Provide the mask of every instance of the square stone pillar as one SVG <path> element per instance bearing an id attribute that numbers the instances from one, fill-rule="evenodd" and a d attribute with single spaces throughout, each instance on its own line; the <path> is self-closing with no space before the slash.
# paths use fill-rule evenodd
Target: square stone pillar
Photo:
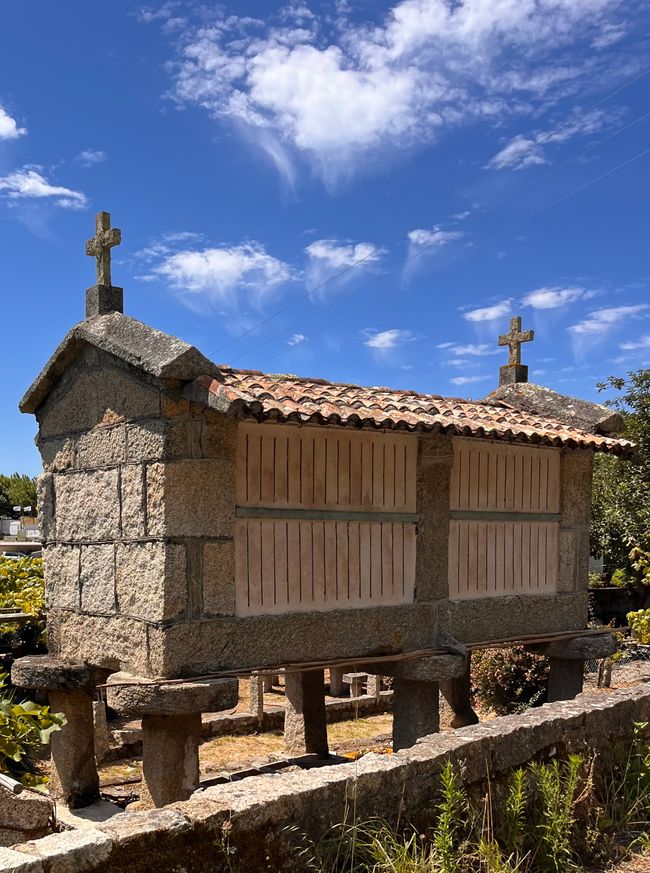
<path id="1" fill-rule="evenodd" d="M 261 723 L 264 713 L 264 693 L 266 681 L 264 676 L 260 674 L 253 674 L 250 679 L 249 690 L 250 688 L 250 704 L 251 712 Z"/>
<path id="2" fill-rule="evenodd" d="M 314 670 L 301 672 L 288 670 L 285 674 L 285 692 L 286 696 L 284 733 L 286 746 L 289 751 L 299 754 L 315 754 L 325 758 L 329 755 L 326 721 L 324 687 L 324 670 Z"/>
<path id="3" fill-rule="evenodd" d="M 52 760 L 51 776 L 49 786 L 50 795 L 72 809 L 87 806 L 99 799 L 99 781 L 95 756 L 95 733 L 92 695 L 83 689 L 51 689 L 49 693 L 49 701 L 52 712 L 63 712 L 67 722 L 60 731 L 53 732 L 50 739 Z"/>
<path id="4" fill-rule="evenodd" d="M 161 807 L 171 803 L 188 799 L 199 786 L 199 764 L 198 751 L 201 729 L 201 713 L 194 713 L 187 715 L 142 715 L 143 746 L 143 779 L 139 807 L 145 809 Z"/>
<path id="5" fill-rule="evenodd" d="M 584 660 L 553 658 L 549 658 L 550 670 L 547 701 L 552 702 L 572 699 L 582 692 L 584 672 Z"/>
<path id="6" fill-rule="evenodd" d="M 367 694 L 377 700 L 380 699 L 382 684 L 382 677 L 378 675 L 368 675 L 366 686 Z"/>
<path id="7" fill-rule="evenodd" d="M 455 729 L 477 723 L 479 719 L 471 704 L 471 662 L 469 653 L 466 659 L 466 666 L 462 676 L 445 680 L 440 682 L 440 690 L 452 711 L 453 715 L 450 726 Z"/>
<path id="8" fill-rule="evenodd" d="M 393 751 L 411 747 L 422 737 L 439 732 L 439 682 L 434 682 L 413 680 L 395 677 L 393 681 Z"/>
<path id="9" fill-rule="evenodd" d="M 344 668 L 334 667 L 329 667 L 329 674 L 330 679 L 329 688 L 330 696 L 339 697 L 345 696 L 347 690 L 346 685 L 343 680 L 343 677 L 345 672 Z"/>

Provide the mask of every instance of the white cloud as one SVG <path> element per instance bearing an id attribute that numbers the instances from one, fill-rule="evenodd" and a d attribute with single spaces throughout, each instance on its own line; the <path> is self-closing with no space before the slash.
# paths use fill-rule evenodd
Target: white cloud
<path id="1" fill-rule="evenodd" d="M 646 334 L 637 341 L 627 341 L 620 344 L 621 349 L 628 351 L 650 349 L 650 334 Z"/>
<path id="2" fill-rule="evenodd" d="M 277 18 L 270 15 L 263 21 L 216 12 L 211 21 L 183 29 L 179 61 L 173 66 L 176 98 L 182 103 L 196 103 L 216 118 L 233 121 L 235 129 L 253 131 L 267 153 L 272 142 L 275 156 L 282 155 L 282 164 L 299 155 L 308 158 L 327 181 L 334 181 L 390 150 L 422 147 L 448 129 L 478 118 L 498 121 L 517 113 L 530 114 L 533 97 L 551 105 L 559 84 L 579 78 L 589 66 L 570 70 L 554 52 L 603 32 L 615 0 L 445 0 L 400 0 L 376 23 L 351 23 L 340 6 L 337 18 L 317 20 L 304 4 L 294 4 Z M 148 9 L 141 17 L 149 21 L 157 16 Z M 523 71 L 527 64 L 534 72 Z"/>
<path id="3" fill-rule="evenodd" d="M 188 249 L 169 254 L 163 245 L 161 251 L 163 260 L 151 270 L 151 274 L 167 281 L 172 288 L 181 292 L 187 302 L 202 300 L 234 307 L 242 294 L 252 298 L 259 304 L 281 285 L 295 278 L 292 268 L 284 262 L 268 254 L 259 242 L 248 242 L 233 246 L 195 250 Z M 149 257 L 153 246 L 146 250 Z"/>
<path id="4" fill-rule="evenodd" d="M 37 170 L 31 167 L 25 167 L 0 178 L 0 192 L 13 201 L 27 199 L 55 198 L 57 205 L 63 208 L 76 209 L 84 208 L 87 204 L 87 197 L 82 193 L 65 187 L 51 185 Z"/>
<path id="5" fill-rule="evenodd" d="M 101 150 L 95 150 L 89 149 L 83 151 L 77 156 L 76 160 L 85 166 L 89 166 L 103 162 L 108 158 L 105 152 Z"/>
<path id="6" fill-rule="evenodd" d="M 450 382 L 455 385 L 460 385 L 471 384 L 483 381 L 490 378 L 488 374 L 484 375 L 462 376 L 454 377 L 450 379 Z"/>
<path id="7" fill-rule="evenodd" d="M 0 140 L 5 140 L 14 139 L 27 133 L 27 129 L 18 127 L 14 118 L 10 116 L 4 108 L 0 106 Z"/>
<path id="8" fill-rule="evenodd" d="M 287 341 L 287 345 L 293 347 L 304 343 L 308 338 L 304 335 L 299 333 L 294 333 Z"/>
<path id="9" fill-rule="evenodd" d="M 444 246 L 451 242 L 460 238 L 464 235 L 459 231 L 445 231 L 438 224 L 430 230 L 424 229 L 416 229 L 408 232 L 408 238 L 413 247 L 417 250 L 428 248 L 435 248 Z"/>
<path id="10" fill-rule="evenodd" d="M 463 313 L 463 318 L 471 322 L 483 322 L 496 320 L 510 314 L 512 299 L 507 299 L 491 306 L 479 308 L 467 311 Z"/>
<path id="11" fill-rule="evenodd" d="M 513 169 L 522 169 L 528 166 L 548 163 L 543 148 L 552 143 L 563 143 L 578 135 L 589 135 L 599 131 L 613 120 L 612 115 L 598 109 L 593 109 L 586 112 L 576 111 L 570 119 L 550 130 L 542 130 L 529 136 L 517 135 L 511 140 L 495 155 L 487 162 L 486 167 L 492 169 L 503 169 L 509 167 Z"/>
<path id="12" fill-rule="evenodd" d="M 600 32 L 592 42 L 591 47 L 597 49 L 602 49 L 607 48 L 617 43 L 625 36 L 626 30 L 625 25 L 618 23 L 605 23 Z"/>
<path id="13" fill-rule="evenodd" d="M 499 349 L 485 343 L 475 344 L 455 344 L 451 343 L 437 346 L 437 348 L 448 348 L 451 354 L 461 357 L 466 356 L 483 356 L 497 354 L 501 353 Z"/>
<path id="14" fill-rule="evenodd" d="M 416 339 L 415 334 L 409 330 L 395 329 L 390 329 L 382 331 L 377 331 L 370 329 L 363 331 L 365 338 L 364 345 L 375 350 L 386 351 L 394 349 L 406 343 Z"/>
<path id="15" fill-rule="evenodd" d="M 605 308 L 594 310 L 587 315 L 585 319 L 567 328 L 574 337 L 600 337 L 630 319 L 635 319 L 649 314 L 650 304 L 637 304 L 615 307 Z"/>
<path id="16" fill-rule="evenodd" d="M 342 285 L 347 283 L 363 270 L 376 265 L 384 253 L 382 249 L 369 242 L 354 243 L 344 242 L 333 239 L 321 239 L 313 242 L 305 248 L 308 260 L 305 276 L 306 285 L 312 296 L 322 298 L 326 296 L 327 291 L 335 290 Z M 328 284 L 326 288 L 320 288 L 324 283 Z"/>
<path id="17" fill-rule="evenodd" d="M 551 309 L 558 308 L 582 298 L 585 294 L 585 289 L 578 287 L 570 287 L 566 288 L 558 287 L 542 287 L 531 292 L 524 296 L 522 301 L 523 305 L 538 309 Z"/>

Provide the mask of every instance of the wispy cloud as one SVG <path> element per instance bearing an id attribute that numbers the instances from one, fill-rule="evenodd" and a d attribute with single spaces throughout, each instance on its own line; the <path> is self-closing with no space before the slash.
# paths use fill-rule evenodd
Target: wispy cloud
<path id="1" fill-rule="evenodd" d="M 585 319 L 567 328 L 574 337 L 600 337 L 623 324 L 628 320 L 646 316 L 650 314 L 650 304 L 638 304 L 604 308 L 594 310 L 587 315 Z"/>
<path id="2" fill-rule="evenodd" d="M 512 306 L 512 299 L 509 298 L 501 301 L 491 306 L 478 308 L 467 311 L 463 313 L 463 318 L 474 323 L 492 321 L 499 319 L 510 314 Z"/>
<path id="3" fill-rule="evenodd" d="M 525 295 L 522 300 L 523 305 L 537 309 L 543 310 L 559 308 L 587 296 L 585 289 L 580 287 L 541 287 Z"/>
<path id="4" fill-rule="evenodd" d="M 363 332 L 364 338 L 364 345 L 374 350 L 381 351 L 389 351 L 397 348 L 405 343 L 413 341 L 417 338 L 413 331 L 393 328 L 381 331 L 377 331 L 373 329 L 367 329 Z"/>
<path id="5" fill-rule="evenodd" d="M 605 49 L 617 43 L 625 36 L 626 28 L 624 24 L 611 22 L 603 25 L 599 34 L 595 37 L 591 43 L 591 47 L 597 49 Z"/>
<path id="6" fill-rule="evenodd" d="M 612 116 L 603 110 L 593 109 L 583 113 L 577 112 L 567 121 L 558 125 L 552 131 L 542 130 L 527 136 L 519 134 L 512 139 L 487 163 L 486 168 L 493 169 L 511 168 L 518 170 L 532 165 L 547 164 L 545 149 L 551 144 L 563 143 L 578 135 L 588 135 L 598 132 L 612 120 Z"/>
<path id="7" fill-rule="evenodd" d="M 101 163 L 106 161 L 107 157 L 106 153 L 101 150 L 95 150 L 89 149 L 83 151 L 77 155 L 76 160 L 84 166 L 90 166 Z"/>
<path id="8" fill-rule="evenodd" d="M 287 345 L 293 347 L 301 344 L 307 341 L 307 337 L 303 334 L 299 333 L 294 333 L 287 341 Z"/>
<path id="9" fill-rule="evenodd" d="M 57 205 L 63 208 L 74 209 L 84 208 L 87 204 L 87 198 L 83 193 L 66 187 L 53 185 L 34 167 L 25 167 L 0 178 L 0 193 L 11 201 L 30 199 L 52 198 Z"/>
<path id="10" fill-rule="evenodd" d="M 408 232 L 408 238 L 415 250 L 421 250 L 427 248 L 436 248 L 444 246 L 453 241 L 462 237 L 463 233 L 459 231 L 451 231 L 442 229 L 441 225 L 437 225 L 430 229 L 415 229 Z"/>
<path id="11" fill-rule="evenodd" d="M 650 334 L 646 334 L 636 341 L 627 341 L 620 344 L 620 348 L 627 351 L 650 350 Z"/>
<path id="12" fill-rule="evenodd" d="M 364 270 L 376 267 L 384 252 L 380 247 L 368 242 L 354 243 L 332 239 L 321 239 L 313 242 L 305 248 L 308 260 L 305 275 L 306 284 L 312 298 L 323 298 L 333 291 L 350 282 Z M 320 287 L 327 282 L 326 288 Z"/>
<path id="13" fill-rule="evenodd" d="M 458 357 L 471 356 L 486 356 L 500 353 L 500 349 L 485 343 L 473 343 L 465 344 L 443 343 L 437 345 L 436 348 L 441 349 L 446 349 L 451 354 Z"/>
<path id="14" fill-rule="evenodd" d="M 6 140 L 15 139 L 26 134 L 27 130 L 18 126 L 16 120 L 0 105 L 0 140 Z"/>
<path id="15" fill-rule="evenodd" d="M 144 259 L 150 261 L 160 258 L 145 279 L 163 279 L 187 304 L 199 308 L 203 305 L 217 304 L 235 309 L 243 298 L 259 306 L 283 285 L 296 278 L 294 271 L 287 263 L 270 255 L 260 242 L 247 242 L 237 245 L 196 249 L 185 249 L 171 253 L 167 244 L 154 244 L 139 253 Z"/>
<path id="16" fill-rule="evenodd" d="M 476 383 L 486 380 L 491 377 L 487 374 L 483 375 L 475 375 L 459 376 L 451 378 L 450 381 L 453 384 L 458 386 Z"/>
<path id="17" fill-rule="evenodd" d="M 461 124 L 482 118 L 493 124 L 518 114 L 529 115 L 532 99 L 551 107 L 562 83 L 579 80 L 589 66 L 589 58 L 579 68 L 569 70 L 557 51 L 591 38 L 597 40 L 612 23 L 609 0 L 538 0 L 534 2 L 486 3 L 480 0 L 449 3 L 444 0 L 399 0 L 379 22 L 352 22 L 341 8 L 328 19 L 315 17 L 305 4 L 289 5 L 279 16 L 267 15 L 264 21 L 218 11 L 200 16 L 198 24 L 183 26 L 174 71 L 174 93 L 178 102 L 198 104 L 216 119 L 232 122 L 233 130 L 255 139 L 285 175 L 296 159 L 306 159 L 330 184 L 390 152 L 421 147 Z M 175 21 L 172 8 L 164 7 L 164 15 L 150 9 L 141 11 L 142 21 Z"/>

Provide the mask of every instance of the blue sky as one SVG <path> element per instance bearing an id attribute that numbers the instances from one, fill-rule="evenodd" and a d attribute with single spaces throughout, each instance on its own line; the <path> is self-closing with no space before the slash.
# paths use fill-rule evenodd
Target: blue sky
<path id="1" fill-rule="evenodd" d="M 17 401 L 69 327 L 83 317 L 84 289 L 94 281 L 94 262 L 83 254 L 98 209 L 109 210 L 124 239 L 113 259 L 113 282 L 125 288 L 125 312 L 194 343 L 212 359 L 237 366 L 479 398 L 491 391 L 507 352 L 495 344 L 514 313 L 537 335 L 522 351 L 534 381 L 589 399 L 599 379 L 650 364 L 650 295 L 648 291 L 650 76 L 648 72 L 648 4 L 632 0 L 442 0 L 194 3 L 181 1 L 144 6 L 118 1 L 107 4 L 10 3 L 3 11 L 0 60 L 0 280 L 4 314 L 0 446 L 3 470 L 39 471 L 34 419 L 17 413 Z"/>

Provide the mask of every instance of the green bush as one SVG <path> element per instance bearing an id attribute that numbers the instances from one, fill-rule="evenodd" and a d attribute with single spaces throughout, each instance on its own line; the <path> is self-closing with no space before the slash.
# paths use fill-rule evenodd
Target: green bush
<path id="1" fill-rule="evenodd" d="M 48 780 L 36 771 L 34 764 L 34 755 L 47 743 L 52 732 L 60 729 L 65 723 L 65 717 L 61 714 L 51 713 L 48 706 L 42 707 L 30 701 L 17 702 L 14 689 L 9 688 L 7 674 L 0 674 L 0 771 L 25 784 L 36 786 L 44 783 Z"/>
<path id="2" fill-rule="evenodd" d="M 635 633 L 636 638 L 638 642 L 644 645 L 650 644 L 650 609 L 642 609 L 627 613 L 627 620 L 630 627 Z"/>
<path id="3" fill-rule="evenodd" d="M 35 618 L 20 625 L 0 623 L 0 647 L 12 649 L 20 647 L 23 654 L 36 653 L 44 650 L 45 622 L 43 613 L 45 608 L 43 569 L 41 558 L 28 558 L 17 560 L 6 558 L 0 558 L 0 609 L 10 609 L 35 616 Z"/>
<path id="4" fill-rule="evenodd" d="M 548 686 L 549 664 L 545 658 L 527 653 L 523 647 L 514 647 L 510 649 L 492 649 L 475 651 L 472 656 L 472 680 L 473 692 L 478 701 L 484 708 L 493 710 L 498 716 L 521 711 L 534 704 L 544 703 Z"/>

